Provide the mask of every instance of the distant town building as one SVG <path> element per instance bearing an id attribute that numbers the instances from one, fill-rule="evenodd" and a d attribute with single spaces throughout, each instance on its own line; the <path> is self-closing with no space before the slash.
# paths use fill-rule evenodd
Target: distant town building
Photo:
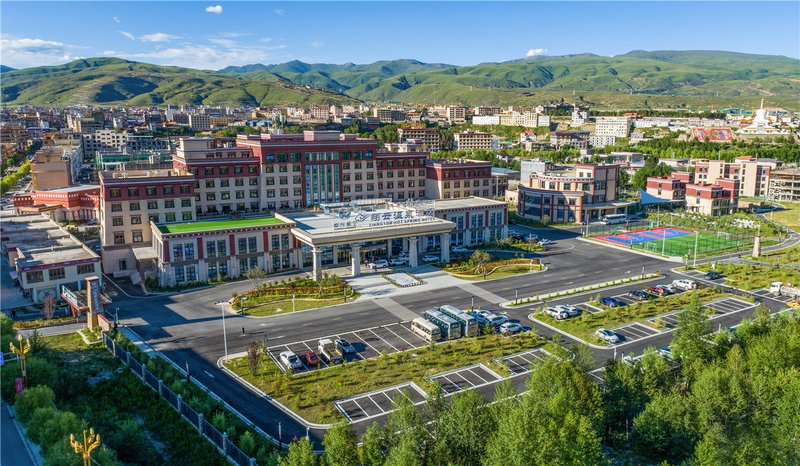
<path id="1" fill-rule="evenodd" d="M 595 136 L 613 136 L 622 138 L 630 136 L 630 129 L 631 125 L 630 118 L 626 117 L 597 117 L 595 124 Z"/>
<path id="2" fill-rule="evenodd" d="M 588 149 L 590 133 L 589 131 L 556 131 L 550 133 L 550 143 L 557 151 L 564 147 L 568 146 L 573 149 Z"/>
<path id="3" fill-rule="evenodd" d="M 446 115 L 447 119 L 450 124 L 461 124 L 465 123 L 466 119 L 466 111 L 464 107 L 460 106 L 448 106 L 446 110 Z"/>
<path id="4" fill-rule="evenodd" d="M 206 114 L 191 114 L 189 116 L 188 123 L 191 128 L 196 131 L 207 131 L 212 128 L 211 117 Z"/>
<path id="5" fill-rule="evenodd" d="M 791 202 L 795 203 L 800 202 L 800 168 L 785 168 L 771 172 L 771 176 L 769 180 L 769 186 L 767 199 L 776 202 Z"/>
<path id="6" fill-rule="evenodd" d="M 426 198 L 431 199 L 453 199 L 471 197 L 491 197 L 492 176 L 491 171 L 492 167 L 491 162 L 475 160 L 463 160 L 433 159 L 427 162 Z"/>
<path id="7" fill-rule="evenodd" d="M 455 150 L 469 151 L 470 150 L 499 150 L 499 138 L 491 134 L 487 133 L 471 131 L 466 131 L 453 134 Z"/>

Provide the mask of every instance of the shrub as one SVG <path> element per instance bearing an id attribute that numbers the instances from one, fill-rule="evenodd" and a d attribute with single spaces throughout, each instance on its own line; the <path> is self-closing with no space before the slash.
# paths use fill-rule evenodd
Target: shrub
<path id="1" fill-rule="evenodd" d="M 17 395 L 15 406 L 17 411 L 17 415 L 19 419 L 23 424 L 27 424 L 31 419 L 35 411 L 40 408 L 52 407 L 55 400 L 55 395 L 52 389 L 46 386 L 38 386 L 28 389 Z"/>

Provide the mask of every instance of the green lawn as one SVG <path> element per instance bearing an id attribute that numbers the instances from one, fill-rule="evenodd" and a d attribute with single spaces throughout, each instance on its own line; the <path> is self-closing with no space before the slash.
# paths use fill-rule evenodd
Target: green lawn
<path id="1" fill-rule="evenodd" d="M 579 317 L 562 321 L 558 321 L 547 315 L 537 313 L 535 317 L 557 328 L 594 344 L 605 345 L 605 342 L 594 336 L 593 333 L 600 328 L 614 328 L 628 323 L 639 322 L 652 327 L 652 323 L 647 322 L 646 319 L 685 308 L 690 302 L 694 295 L 699 296 L 701 302 L 707 302 L 727 297 L 736 297 L 736 296 L 706 288 L 683 293 L 618 308 L 612 308 L 593 303 L 594 306 L 604 309 L 605 312 L 593 313 L 584 313 Z"/>
<path id="2" fill-rule="evenodd" d="M 800 230 L 800 203 L 781 203 L 785 208 L 785 210 L 770 212 L 772 213 L 767 214 L 767 218 L 769 218 L 775 222 L 788 227 L 794 230 Z"/>
<path id="3" fill-rule="evenodd" d="M 341 399 L 406 382 L 413 381 L 426 390 L 432 388 L 426 378 L 442 372 L 478 363 L 489 363 L 495 358 L 535 348 L 543 344 L 543 340 L 530 332 L 508 338 L 492 335 L 462 339 L 423 347 L 408 351 L 350 363 L 342 366 L 290 376 L 284 375 L 273 362 L 265 357 L 261 358 L 260 367 L 254 377 L 250 371 L 246 357 L 230 360 L 227 367 L 309 421 L 318 423 L 335 422 L 343 419 L 332 402 Z"/>
<path id="4" fill-rule="evenodd" d="M 632 246 L 633 248 L 661 255 L 663 249 L 664 254 L 672 257 L 693 256 L 695 249 L 695 240 L 697 243 L 697 256 L 713 252 L 737 248 L 743 246 L 736 240 L 718 237 L 710 234 L 699 233 L 701 234 L 675 237 L 664 240 L 657 240 L 634 244 Z M 697 240 L 694 236 L 698 236 Z"/>
<path id="5" fill-rule="evenodd" d="M 769 288 L 770 283 L 778 281 L 785 283 L 800 284 L 800 270 L 791 268 L 771 266 L 756 266 L 744 264 L 739 264 L 717 263 L 714 269 L 721 274 L 726 279 L 725 283 L 729 285 L 748 290 L 760 288 Z M 710 264 L 705 264 L 696 268 L 704 272 L 711 270 Z"/>
<path id="6" fill-rule="evenodd" d="M 776 265 L 800 265 L 800 246 L 794 246 L 789 248 L 763 254 L 760 258 L 752 260 L 768 263 Z"/>
<path id="7" fill-rule="evenodd" d="M 497 268 L 493 272 L 486 275 L 485 279 L 494 279 L 529 273 L 532 269 L 535 272 L 541 270 L 541 266 L 535 263 L 531 269 L 531 265 L 519 265 Z M 454 274 L 456 277 L 467 280 L 485 280 L 483 275 L 466 275 Z"/>
<path id="8" fill-rule="evenodd" d="M 318 299 L 300 298 L 296 298 L 293 304 L 291 299 L 268 303 L 245 309 L 242 314 L 253 316 L 267 316 L 279 314 L 283 314 L 308 309 L 326 307 L 346 303 L 342 296 L 336 298 Z M 353 296 L 348 297 L 346 302 L 351 302 L 358 298 L 359 294 L 354 292 Z"/>
<path id="9" fill-rule="evenodd" d="M 160 232 L 166 234 L 191 233 L 209 231 L 250 227 L 255 227 L 284 224 L 285 222 L 273 217 L 263 217 L 261 218 L 251 218 L 236 220 L 217 220 L 194 222 L 158 225 Z"/>

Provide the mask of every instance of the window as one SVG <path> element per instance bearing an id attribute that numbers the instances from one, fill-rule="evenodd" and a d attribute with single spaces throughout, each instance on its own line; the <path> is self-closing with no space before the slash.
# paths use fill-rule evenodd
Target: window
<path id="1" fill-rule="evenodd" d="M 133 211 L 137 211 L 140 210 L 140 203 L 138 202 L 133 202 L 129 204 L 129 210 Z"/>
<path id="2" fill-rule="evenodd" d="M 148 200 L 147 205 L 148 210 L 157 210 L 158 208 L 158 201 L 149 201 Z"/>
<path id="3" fill-rule="evenodd" d="M 214 188 L 215 186 L 215 180 L 211 179 L 212 180 L 206 180 L 205 183 L 205 187 L 208 188 Z"/>
<path id="4" fill-rule="evenodd" d="M 149 220 L 150 221 L 154 223 L 159 223 L 159 215 L 157 214 L 152 214 L 148 216 Z"/>
<path id="5" fill-rule="evenodd" d="M 116 204 L 111 204 L 111 212 L 121 212 L 122 210 L 122 204 L 114 203 Z"/>
<path id="6" fill-rule="evenodd" d="M 288 189 L 280 189 L 280 196 L 283 197 L 288 197 Z"/>
<path id="7" fill-rule="evenodd" d="M 248 184 L 251 186 L 257 186 L 258 184 L 258 178 L 250 178 Z"/>
<path id="8" fill-rule="evenodd" d="M 242 174 L 243 172 L 243 167 L 241 166 L 234 166 L 234 174 Z"/>
<path id="9" fill-rule="evenodd" d="M 184 267 L 177 267 L 173 270 L 175 270 L 175 278 L 176 282 L 184 282 L 185 280 Z"/>
<path id="10" fill-rule="evenodd" d="M 235 198 L 238 199 L 243 199 L 245 198 L 245 194 L 244 191 L 236 191 L 235 194 Z"/>
<path id="11" fill-rule="evenodd" d="M 176 216 L 175 213 L 170 212 L 165 214 L 165 218 L 166 222 L 173 222 L 176 220 Z"/>
<path id="12" fill-rule="evenodd" d="M 35 271 L 33 272 L 26 272 L 26 282 L 29 283 L 34 283 L 43 282 L 44 280 L 43 275 L 43 271 Z"/>
<path id="13" fill-rule="evenodd" d="M 95 268 L 94 264 L 85 264 L 81 265 L 77 265 L 77 273 L 81 275 L 84 274 L 90 274 L 95 272 Z"/>
<path id="14" fill-rule="evenodd" d="M 259 191 L 257 190 L 250 190 L 249 197 L 252 198 L 258 198 L 259 194 Z"/>
<path id="15" fill-rule="evenodd" d="M 175 203 L 174 200 L 166 200 L 164 201 L 165 205 L 165 208 L 173 208 L 175 207 Z"/>
<path id="16" fill-rule="evenodd" d="M 146 195 L 149 196 L 154 196 L 158 193 L 155 191 L 157 191 L 155 187 L 146 187 Z"/>
<path id="17" fill-rule="evenodd" d="M 131 223 L 132 225 L 136 225 L 141 224 L 141 216 L 137 215 L 135 216 L 131 216 Z"/>
<path id="18" fill-rule="evenodd" d="M 212 201 L 216 199 L 216 197 L 215 193 L 207 193 L 206 197 L 208 201 Z"/>
<path id="19" fill-rule="evenodd" d="M 180 186 L 180 193 L 187 194 L 191 192 L 191 190 L 190 185 L 187 185 L 185 184 Z"/>
<path id="20" fill-rule="evenodd" d="M 182 220 L 187 221 L 191 221 L 192 219 L 192 213 L 190 212 L 183 212 L 182 215 Z"/>
<path id="21" fill-rule="evenodd" d="M 187 198 L 183 198 L 185 199 L 181 199 L 181 207 L 191 207 L 191 199 Z"/>
<path id="22" fill-rule="evenodd" d="M 133 230 L 132 233 L 132 241 L 135 243 L 139 243 L 143 242 L 143 239 L 142 230 Z"/>
<path id="23" fill-rule="evenodd" d="M 121 189 L 111 189 L 109 193 L 109 197 L 113 198 L 117 198 L 121 197 Z"/>
<path id="24" fill-rule="evenodd" d="M 124 232 L 114 232 L 113 235 L 114 244 L 124 244 L 125 242 L 125 237 Z"/>
<path id="25" fill-rule="evenodd" d="M 165 186 L 161 189 L 163 189 L 163 194 L 167 195 L 167 194 L 171 195 L 174 191 L 173 186 Z"/>
<path id="26" fill-rule="evenodd" d="M 258 168 L 257 165 L 249 165 L 248 168 L 247 172 L 250 174 L 255 174 L 258 172 Z"/>
<path id="27" fill-rule="evenodd" d="M 234 185 L 238 187 L 243 186 L 244 186 L 244 179 L 240 178 L 237 178 L 233 181 L 235 182 Z"/>
<path id="28" fill-rule="evenodd" d="M 56 268 L 48 270 L 48 276 L 49 280 L 57 280 L 64 279 L 65 277 L 65 270 L 62 266 L 61 268 Z"/>
<path id="29" fill-rule="evenodd" d="M 214 170 L 213 167 L 205 167 L 204 169 L 204 173 L 206 176 L 210 176 L 214 174 Z"/>
<path id="30" fill-rule="evenodd" d="M 189 265 L 185 266 L 185 272 L 186 280 L 189 282 L 193 282 L 197 280 L 196 271 L 196 269 L 194 265 Z"/>
<path id="31" fill-rule="evenodd" d="M 112 226 L 123 226 L 124 222 L 123 217 L 116 217 L 112 218 Z"/>
<path id="32" fill-rule="evenodd" d="M 222 175 L 227 175 L 229 172 L 229 168 L 225 166 L 221 167 L 219 167 L 220 173 Z"/>
<path id="33" fill-rule="evenodd" d="M 223 179 L 221 180 L 220 181 L 220 187 L 229 187 L 230 185 L 230 180 L 228 179 Z"/>

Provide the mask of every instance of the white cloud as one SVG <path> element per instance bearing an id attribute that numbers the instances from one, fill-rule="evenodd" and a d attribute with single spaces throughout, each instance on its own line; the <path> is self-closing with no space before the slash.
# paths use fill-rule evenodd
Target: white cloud
<path id="1" fill-rule="evenodd" d="M 315 49 L 321 48 L 325 46 L 327 44 L 324 42 L 319 40 L 315 40 L 310 43 L 311 47 Z"/>
<path id="2" fill-rule="evenodd" d="M 220 14 L 223 12 L 223 8 L 220 4 L 215 6 L 209 6 L 205 8 L 205 11 L 209 13 Z"/>
<path id="3" fill-rule="evenodd" d="M 148 52 L 131 53 L 119 52 L 117 56 L 161 64 L 203 69 L 220 69 L 230 65 L 243 65 L 255 63 L 277 63 L 287 61 L 294 58 L 280 51 L 288 47 L 284 44 L 271 46 L 250 42 L 243 43 L 228 39 L 214 37 L 208 39 L 208 44 L 199 44 L 182 43 L 162 48 L 157 48 Z"/>
<path id="4" fill-rule="evenodd" d="M 116 23 L 120 23 L 121 22 L 119 18 L 116 16 L 112 16 L 112 20 Z"/>
<path id="5" fill-rule="evenodd" d="M 268 43 L 268 42 L 272 42 L 273 39 L 270 37 L 264 37 L 258 40 L 261 42 Z"/>
<path id="6" fill-rule="evenodd" d="M 542 55 L 546 53 L 548 49 L 542 48 L 532 48 L 527 51 L 526 56 L 528 58 L 530 58 Z"/>
<path id="7" fill-rule="evenodd" d="M 161 32 L 155 32 L 157 33 L 143 35 L 139 37 L 140 40 L 146 42 L 166 42 L 174 40 L 180 37 L 169 34 Z"/>
<path id="8" fill-rule="evenodd" d="M 16 68 L 23 68 L 33 66 L 53 65 L 60 64 L 80 58 L 69 53 L 69 49 L 76 48 L 62 42 L 46 40 L 37 38 L 20 38 L 2 37 L 0 40 L 0 47 L 3 51 L 3 65 L 10 66 Z"/>
<path id="9" fill-rule="evenodd" d="M 125 37 L 131 40 L 136 40 L 136 38 L 132 33 L 124 31 L 117 31 Z"/>
<path id="10" fill-rule="evenodd" d="M 283 9 L 274 9 L 273 12 L 277 15 L 281 16 L 285 15 L 286 11 Z"/>

